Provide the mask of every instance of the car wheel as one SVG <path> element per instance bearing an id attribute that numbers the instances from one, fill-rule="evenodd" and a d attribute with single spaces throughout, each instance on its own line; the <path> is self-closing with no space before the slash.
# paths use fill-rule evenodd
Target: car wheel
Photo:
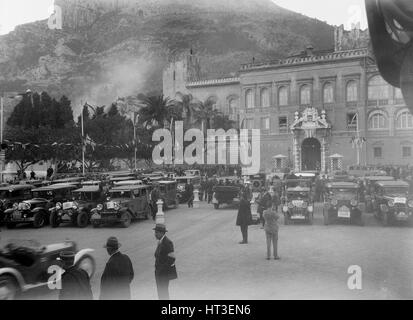
<path id="1" fill-rule="evenodd" d="M 323 210 L 323 213 L 324 225 L 327 225 L 325 226 L 329 225 L 329 221 L 328 212 L 327 212 Z"/>
<path id="2" fill-rule="evenodd" d="M 129 212 L 124 212 L 121 216 L 121 224 L 123 228 L 128 228 L 131 224 L 132 217 L 131 216 Z"/>
<path id="3" fill-rule="evenodd" d="M 45 217 L 43 212 L 37 212 L 34 216 L 34 220 L 33 224 L 34 228 L 42 228 L 45 224 Z"/>
<path id="4" fill-rule="evenodd" d="M 15 300 L 18 295 L 20 290 L 18 285 L 14 277 L 6 275 L 2 276 L 0 276 L 0 300 Z"/>
<path id="5" fill-rule="evenodd" d="M 55 211 L 54 211 L 50 214 L 49 223 L 50 221 L 50 226 L 53 228 L 57 228 L 59 225 L 60 224 L 59 219 L 58 213 Z"/>
<path id="6" fill-rule="evenodd" d="M 214 207 L 216 210 L 219 209 L 219 204 L 215 203 L 214 206 Z"/>
<path id="7" fill-rule="evenodd" d="M 95 272 L 96 267 L 96 263 L 94 258 L 90 255 L 85 255 L 77 262 L 76 266 L 85 271 L 88 273 L 90 279 L 92 278 Z"/>
<path id="8" fill-rule="evenodd" d="M 88 213 L 84 211 L 83 211 L 78 214 L 76 222 L 78 227 L 80 228 L 84 228 L 87 227 L 88 223 Z"/>

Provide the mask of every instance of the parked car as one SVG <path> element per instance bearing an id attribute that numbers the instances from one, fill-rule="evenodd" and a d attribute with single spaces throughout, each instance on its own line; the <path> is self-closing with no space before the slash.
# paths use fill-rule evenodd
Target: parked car
<path id="1" fill-rule="evenodd" d="M 163 210 L 167 210 L 171 207 L 177 208 L 179 204 L 179 201 L 177 195 L 177 183 L 174 181 L 165 180 L 161 180 L 153 184 L 153 186 L 159 186 L 160 198 L 163 202 Z"/>
<path id="2" fill-rule="evenodd" d="M 369 212 L 373 212 L 374 204 L 374 194 L 376 186 L 376 182 L 385 181 L 394 181 L 394 178 L 390 176 L 369 176 L 364 178 L 364 186 L 365 188 L 364 193 L 364 197 L 366 208 L 366 212 L 371 213 Z"/>
<path id="3" fill-rule="evenodd" d="M 126 228 L 130 226 L 131 222 L 138 219 L 149 219 L 151 212 L 149 204 L 149 195 L 151 187 L 147 185 L 135 185 L 131 186 L 123 186 L 115 187 L 109 190 L 109 194 L 106 202 L 102 204 L 98 204 L 96 208 L 92 209 L 91 223 L 94 228 L 104 224 L 113 224 L 120 223 L 122 227 Z"/>
<path id="4" fill-rule="evenodd" d="M 364 166 L 352 165 L 354 166 L 349 166 L 348 170 L 347 170 L 349 175 L 358 178 L 356 177 L 375 176 L 385 176 L 386 172 L 383 170 L 377 169 L 376 167 L 372 166 Z"/>
<path id="5" fill-rule="evenodd" d="M 15 203 L 12 208 L 5 211 L 5 222 L 8 229 L 13 228 L 19 224 L 31 224 L 36 228 L 40 228 L 49 223 L 50 215 L 50 209 L 56 207 L 56 203 L 62 203 L 71 199 L 72 199 L 72 191 L 77 189 L 76 185 L 70 184 L 55 184 L 53 185 L 47 186 L 31 190 L 32 198 L 19 203 Z"/>
<path id="6" fill-rule="evenodd" d="M 328 226 L 331 222 L 342 221 L 347 221 L 353 224 L 363 226 L 364 222 L 362 214 L 364 210 L 364 205 L 360 201 L 360 189 L 358 183 L 348 182 L 332 182 L 326 184 L 324 199 L 324 206 L 323 210 L 324 224 Z"/>
<path id="7" fill-rule="evenodd" d="M 223 204 L 231 205 L 235 204 L 239 204 L 240 200 L 240 196 L 241 188 L 240 186 L 232 186 L 218 185 L 213 188 L 213 193 L 212 202 L 214 206 L 215 209 L 219 209 L 220 205 Z"/>
<path id="8" fill-rule="evenodd" d="M 20 185 L 10 185 L 0 188 L 0 224 L 2 224 L 4 220 L 5 216 L 5 211 L 13 206 L 14 203 L 18 203 L 24 200 L 27 200 L 31 198 L 31 191 L 34 187 L 30 185 L 18 184 Z"/>
<path id="9" fill-rule="evenodd" d="M 53 184 L 72 184 L 78 187 L 78 188 L 81 187 L 82 181 L 85 179 L 82 177 L 72 177 L 68 178 L 65 178 L 54 180 L 50 183 Z"/>
<path id="10" fill-rule="evenodd" d="M 381 221 L 383 226 L 386 226 L 394 224 L 398 222 L 413 223 L 413 195 L 409 193 L 409 183 L 400 180 L 395 181 L 382 181 L 376 182 L 376 184 L 374 199 L 374 212 L 376 217 Z"/>
<path id="11" fill-rule="evenodd" d="M 20 293 L 39 287 L 52 284 L 51 275 L 49 268 L 53 266 L 62 267 L 61 261 L 59 259 L 60 253 L 67 250 L 76 252 L 74 264 L 87 272 L 90 278 L 94 275 L 95 269 L 95 261 L 91 253 L 95 250 L 89 249 L 78 250 L 75 242 L 69 241 L 67 242 L 43 246 L 33 241 L 20 241 L 7 244 L 4 249 L 0 249 L 0 300 L 12 300 L 19 297 Z"/>
<path id="12" fill-rule="evenodd" d="M 283 194 L 282 199 L 282 208 L 284 216 L 284 224 L 287 225 L 292 222 L 299 221 L 304 221 L 312 225 L 313 220 L 314 210 L 314 203 L 311 184 L 311 178 L 309 179 L 294 179 L 286 180 Z"/>
<path id="13" fill-rule="evenodd" d="M 51 227 L 55 228 L 64 223 L 69 223 L 80 228 L 86 228 L 90 221 L 91 210 L 104 200 L 104 195 L 101 187 L 92 185 L 93 186 L 85 186 L 72 192 L 73 199 L 62 203 L 56 203 L 56 207 L 51 208 L 50 217 L 49 219 Z"/>

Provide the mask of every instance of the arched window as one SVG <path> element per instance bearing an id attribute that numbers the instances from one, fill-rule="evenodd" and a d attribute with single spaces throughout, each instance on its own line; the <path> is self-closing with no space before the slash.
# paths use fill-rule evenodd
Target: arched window
<path id="1" fill-rule="evenodd" d="M 399 113 L 396 119 L 396 128 L 399 129 L 413 129 L 413 117 L 410 113 L 410 112 L 406 110 Z"/>
<path id="2" fill-rule="evenodd" d="M 288 99 L 289 97 L 288 88 L 284 86 L 282 87 L 280 87 L 278 91 L 278 105 L 281 106 L 287 106 L 289 103 Z"/>
<path id="3" fill-rule="evenodd" d="M 387 127 L 387 119 L 385 115 L 383 113 L 379 112 L 374 112 L 376 113 L 371 114 L 369 118 L 369 129 L 386 129 Z"/>
<path id="4" fill-rule="evenodd" d="M 303 105 L 310 105 L 311 103 L 311 89 L 309 85 L 302 85 L 300 89 L 300 104 Z"/>
<path id="5" fill-rule="evenodd" d="M 375 100 L 388 100 L 389 98 L 389 86 L 381 76 L 378 75 L 371 78 L 368 83 L 368 99 L 372 101 Z"/>
<path id="6" fill-rule="evenodd" d="M 237 112 L 238 106 L 238 99 L 236 98 L 231 98 L 229 101 L 228 105 L 229 107 L 229 114 L 231 115 L 239 113 Z"/>
<path id="7" fill-rule="evenodd" d="M 260 97 L 261 107 L 269 107 L 270 105 L 270 94 L 268 88 L 262 88 L 260 92 Z"/>
<path id="8" fill-rule="evenodd" d="M 347 83 L 346 90 L 346 102 L 357 102 L 358 100 L 358 86 L 356 81 L 350 81 Z"/>
<path id="9" fill-rule="evenodd" d="M 323 102 L 326 103 L 333 103 L 334 101 L 334 88 L 332 83 L 329 82 L 325 84 L 323 90 Z"/>
<path id="10" fill-rule="evenodd" d="M 253 108 L 254 106 L 254 97 L 252 89 L 248 89 L 246 92 L 245 97 L 245 104 L 247 109 L 249 108 Z"/>

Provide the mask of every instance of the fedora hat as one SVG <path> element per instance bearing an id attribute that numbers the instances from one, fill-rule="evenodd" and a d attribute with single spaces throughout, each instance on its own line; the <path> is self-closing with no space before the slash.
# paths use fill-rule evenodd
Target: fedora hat
<path id="1" fill-rule="evenodd" d="M 167 232 L 168 232 L 165 225 L 163 224 L 156 224 L 155 228 L 153 228 L 153 230 L 166 233 Z"/>
<path id="2" fill-rule="evenodd" d="M 116 237 L 109 237 L 105 245 L 104 244 L 104 248 L 112 248 L 117 249 L 121 247 L 121 245 Z"/>

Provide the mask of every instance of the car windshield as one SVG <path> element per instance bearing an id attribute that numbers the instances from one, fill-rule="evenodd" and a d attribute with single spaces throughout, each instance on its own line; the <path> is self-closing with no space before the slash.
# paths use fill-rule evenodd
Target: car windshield
<path id="1" fill-rule="evenodd" d="M 330 196 L 335 199 L 338 200 L 352 200 L 356 198 L 357 197 L 357 193 L 353 190 L 349 189 L 330 189 L 329 192 Z"/>
<path id="2" fill-rule="evenodd" d="M 288 192 L 287 196 L 289 197 L 287 198 L 291 198 L 298 199 L 307 198 L 309 197 L 309 193 L 307 192 Z"/>
<path id="3" fill-rule="evenodd" d="M 86 201 L 92 201 L 98 199 L 99 195 L 99 193 L 93 192 L 76 192 L 74 195 L 75 200 Z"/>
<path id="4" fill-rule="evenodd" d="M 131 198 L 131 192 L 129 191 L 117 191 L 115 192 L 110 192 L 110 197 L 113 198 Z"/>
<path id="5" fill-rule="evenodd" d="M 0 192 L 0 198 L 3 199 L 8 198 L 12 198 L 20 196 L 24 194 L 23 190 L 17 190 L 10 192 L 9 190 L 5 190 Z"/>
<path id="6" fill-rule="evenodd" d="M 386 187 L 385 189 L 385 193 L 388 194 L 408 194 L 408 187 Z"/>
<path id="7" fill-rule="evenodd" d="M 53 191 L 34 191 L 32 192 L 33 198 L 53 198 L 55 194 Z"/>

